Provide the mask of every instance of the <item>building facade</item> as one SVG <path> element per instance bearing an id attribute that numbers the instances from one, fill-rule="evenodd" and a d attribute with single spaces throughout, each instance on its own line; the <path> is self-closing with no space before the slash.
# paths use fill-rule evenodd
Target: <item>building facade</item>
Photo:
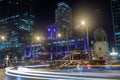
<path id="1" fill-rule="evenodd" d="M 113 24 L 114 33 L 115 41 L 115 45 L 116 49 L 120 56 L 120 0 L 111 0 L 112 8 Z"/>
<path id="2" fill-rule="evenodd" d="M 26 13 L 22 15 L 17 15 L 13 16 L 3 19 L 0 20 L 0 35 L 5 35 L 6 39 L 5 41 L 1 40 L 2 45 L 1 46 L 0 44 L 1 48 L 6 48 L 19 47 L 24 44 L 29 43 L 30 43 L 31 31 L 32 29 L 34 16 L 30 14 Z M 6 43 L 2 43 L 4 42 L 6 41 Z"/>
<path id="3" fill-rule="evenodd" d="M 58 7 L 55 11 L 55 23 L 57 28 L 59 32 L 66 36 L 72 37 L 72 11 L 70 7 L 64 2 L 59 2 L 58 5 Z"/>
<path id="4" fill-rule="evenodd" d="M 75 37 L 77 38 L 73 37 L 75 38 L 70 38 L 68 39 L 64 38 L 64 35 L 62 33 L 60 38 L 57 34 L 58 34 L 58 28 L 57 30 L 56 25 L 50 25 L 47 30 L 46 41 L 47 41 L 45 46 L 46 52 L 50 53 L 51 57 L 50 56 L 51 60 L 53 58 L 61 58 L 66 56 L 72 54 L 73 49 L 74 50 L 78 50 L 82 51 L 84 48 L 84 39 L 83 38 L 79 38 Z"/>
<path id="5" fill-rule="evenodd" d="M 98 28 L 94 33 L 94 37 L 95 41 L 94 46 L 94 59 L 99 60 L 108 60 L 108 57 L 109 53 L 108 55 L 109 50 L 107 38 L 107 34 L 106 33 L 102 28 Z"/>
<path id="6" fill-rule="evenodd" d="M 1 2 L 0 0 L 0 5 L 1 5 L 0 9 L 1 11 L 0 16 L 1 14 L 0 18 L 0 54 L 4 54 L 5 55 L 9 53 L 11 54 L 12 53 L 20 53 L 22 55 L 21 53 L 23 53 L 22 50 L 23 52 L 22 48 L 23 50 L 23 44 L 26 44 L 30 42 L 30 39 L 32 27 L 34 23 L 33 22 L 34 17 L 31 13 L 31 8 L 30 3 L 31 5 L 31 0 L 23 0 L 25 1 L 17 0 L 8 0 L 6 1 L 2 0 Z M 2 39 L 1 38 L 3 35 L 5 38 L 4 40 Z"/>

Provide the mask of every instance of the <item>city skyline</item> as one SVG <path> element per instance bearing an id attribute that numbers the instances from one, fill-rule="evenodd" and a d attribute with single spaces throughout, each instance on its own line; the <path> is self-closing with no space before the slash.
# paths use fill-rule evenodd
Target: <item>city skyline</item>
<path id="1" fill-rule="evenodd" d="M 53 24 L 55 21 L 55 9 L 57 9 L 57 6 L 58 2 L 64 1 L 65 2 L 72 8 L 73 18 L 73 25 L 74 25 L 73 27 L 74 29 L 77 24 L 78 19 L 75 18 L 78 17 L 79 19 L 84 18 L 84 15 L 88 17 L 89 19 L 87 20 L 91 21 L 89 25 L 91 28 L 91 30 L 89 32 L 92 34 L 91 32 L 95 30 L 98 27 L 103 27 L 107 33 L 108 34 L 108 41 L 109 41 L 111 46 L 114 46 L 114 41 L 113 37 L 109 36 L 109 35 L 113 35 L 113 31 L 112 28 L 113 30 L 112 21 L 112 17 L 110 0 L 98 1 L 94 0 L 88 1 L 90 0 L 75 0 L 77 1 L 69 0 L 70 1 L 66 0 L 62 0 L 58 1 L 58 0 L 51 1 L 43 0 L 45 1 L 35 0 L 28 0 L 21 2 L 23 1 L 19 1 L 13 2 L 15 0 L 2 0 L 0 3 L 2 6 L 0 8 L 1 9 L 3 10 L 1 13 L 0 15 L 4 15 L 2 16 L 0 18 L 4 17 L 12 14 L 14 13 L 15 14 L 19 12 L 21 13 L 19 14 L 26 12 L 24 11 L 29 11 L 34 15 L 36 16 L 35 24 L 36 28 L 40 28 L 40 29 L 47 25 Z M 10 9 L 17 9 L 12 7 L 18 5 L 20 5 L 17 7 L 20 7 L 23 3 L 24 5 L 20 8 L 23 8 L 19 10 L 18 8 L 18 12 L 16 12 L 14 11 L 16 10 L 10 11 Z M 8 11 L 10 13 L 4 13 Z M 109 27 L 109 31 L 107 30 Z M 9 5 L 7 3 L 8 1 Z M 2 9 L 6 9 L 4 10 Z M 12 5 L 14 6 L 11 6 Z"/>
<path id="2" fill-rule="evenodd" d="M 62 80 L 76 80 L 82 80 L 80 79 L 89 80 L 87 79 L 101 80 L 105 79 L 110 80 L 120 80 L 120 0 L 0 0 L 0 80 L 37 80 L 35 79 L 44 80 L 42 79 L 55 80 L 59 79 Z"/>

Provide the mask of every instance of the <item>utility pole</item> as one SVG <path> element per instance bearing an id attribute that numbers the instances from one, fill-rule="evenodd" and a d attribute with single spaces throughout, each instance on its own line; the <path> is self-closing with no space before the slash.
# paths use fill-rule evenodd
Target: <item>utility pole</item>
<path id="1" fill-rule="evenodd" d="M 88 26 L 87 29 L 87 45 L 88 57 L 90 61 L 90 54 L 91 56 L 89 45 L 89 37 Z"/>
<path id="2" fill-rule="evenodd" d="M 71 59 L 71 57 L 69 47 L 69 37 L 67 31 L 66 32 L 66 37 L 67 45 L 67 49 L 68 61 L 72 60 Z"/>

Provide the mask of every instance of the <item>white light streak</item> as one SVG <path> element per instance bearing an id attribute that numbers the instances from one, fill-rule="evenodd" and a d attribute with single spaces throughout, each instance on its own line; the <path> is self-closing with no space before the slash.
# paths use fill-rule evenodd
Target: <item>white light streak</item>
<path id="1" fill-rule="evenodd" d="M 81 80 L 79 79 L 86 80 L 113 80 L 115 79 L 110 79 L 109 77 L 115 76 L 117 74 L 120 75 L 117 73 L 115 74 L 114 72 L 114 74 L 112 73 L 113 74 L 99 73 L 89 73 L 85 72 L 87 73 L 82 72 L 84 73 L 74 72 L 64 72 L 56 71 L 58 72 L 44 71 L 45 72 L 36 69 L 37 71 L 32 70 L 28 68 L 26 69 L 28 70 L 24 70 L 27 68 L 21 67 L 19 67 L 21 71 L 20 72 L 18 68 L 18 70 L 14 70 L 13 67 L 9 67 L 11 68 L 6 68 L 6 74 L 12 76 L 22 77 L 27 78 L 42 79 L 46 79 L 55 80 L 53 79 L 58 80 L 66 80 L 64 79 L 71 80 L 75 80 L 73 79 L 77 80 Z M 105 77 L 106 79 L 102 78 Z M 78 76 L 80 77 L 75 77 Z M 109 79 L 107 79 L 108 77 Z"/>

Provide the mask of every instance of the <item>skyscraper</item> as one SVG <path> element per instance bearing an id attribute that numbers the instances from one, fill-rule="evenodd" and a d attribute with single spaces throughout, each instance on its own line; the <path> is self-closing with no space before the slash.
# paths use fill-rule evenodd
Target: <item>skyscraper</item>
<path id="1" fill-rule="evenodd" d="M 26 13 L 20 16 L 21 15 L 18 15 L 13 16 L 3 19 L 0 20 L 0 35 L 4 35 L 4 33 L 7 37 L 7 43 L 2 45 L 0 45 L 1 48 L 7 48 L 18 47 L 22 44 L 27 43 L 29 42 L 30 44 L 30 37 L 31 37 L 30 33 L 32 29 L 33 22 L 34 16 L 30 14 Z M 5 47 L 2 47 L 3 46 Z"/>
<path id="2" fill-rule="evenodd" d="M 115 46 L 117 50 L 117 51 L 120 55 L 120 0 L 112 0 L 111 2 L 112 6 L 112 10 L 113 20 L 113 26 L 114 32 L 115 42 Z"/>
<path id="3" fill-rule="evenodd" d="M 64 35 L 66 35 L 70 37 L 72 36 L 72 11 L 70 7 L 64 2 L 59 2 L 58 5 L 58 7 L 55 11 L 55 23 L 58 30 L 58 31 Z"/>
<path id="4" fill-rule="evenodd" d="M 31 5 L 31 0 L 20 1 L 18 0 L 9 0 L 5 1 L 3 0 L 1 1 L 1 5 L 0 9 L 2 12 L 0 14 L 1 15 L 0 20 L 0 35 L 5 35 L 6 37 L 6 43 L 4 40 L 4 43 L 1 39 L 0 41 L 1 45 L 0 44 L 0 48 L 15 48 L 19 47 L 23 44 L 30 43 L 31 31 L 32 29 L 34 16 L 31 14 L 31 10 L 30 3 Z"/>

